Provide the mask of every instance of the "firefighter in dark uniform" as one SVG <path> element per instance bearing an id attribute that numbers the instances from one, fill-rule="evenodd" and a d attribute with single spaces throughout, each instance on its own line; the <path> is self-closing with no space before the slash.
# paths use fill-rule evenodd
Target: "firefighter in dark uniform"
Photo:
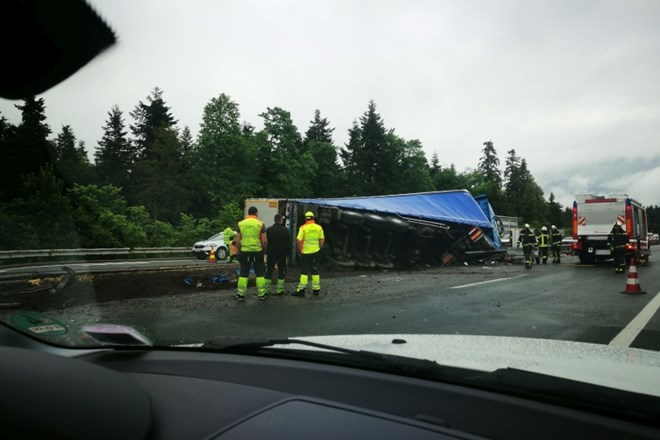
<path id="1" fill-rule="evenodd" d="M 548 257 L 549 253 L 550 243 L 550 235 L 548 234 L 548 230 L 546 226 L 543 226 L 539 235 L 538 238 L 539 255 L 541 258 L 543 264 L 547 264 Z"/>
<path id="2" fill-rule="evenodd" d="M 627 233 L 622 228 L 622 223 L 618 220 L 614 225 L 607 239 L 607 242 L 611 249 L 614 260 L 615 268 L 615 272 L 621 273 L 625 272 L 625 247 L 629 240 Z"/>
<path id="3" fill-rule="evenodd" d="M 518 241 L 518 248 L 522 243 L 525 261 L 525 267 L 528 269 L 532 267 L 532 256 L 534 247 L 537 241 L 535 234 L 531 230 L 529 224 L 525 224 L 524 228 L 520 231 L 520 235 Z"/>
<path id="4" fill-rule="evenodd" d="M 561 263 L 561 243 L 563 238 L 560 230 L 553 224 L 551 227 L 551 247 L 553 259 L 553 263 L 557 264 Z"/>

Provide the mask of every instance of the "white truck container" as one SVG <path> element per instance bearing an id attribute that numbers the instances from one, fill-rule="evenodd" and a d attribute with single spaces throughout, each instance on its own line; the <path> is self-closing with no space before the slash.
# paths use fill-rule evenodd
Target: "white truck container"
<path id="1" fill-rule="evenodd" d="M 250 199 L 246 199 L 244 207 L 244 215 L 247 216 L 249 207 L 254 205 L 257 209 L 259 219 L 264 222 L 266 227 L 271 226 L 274 222 L 274 217 L 278 212 L 279 203 L 281 199 L 255 198 Z"/>
<path id="2" fill-rule="evenodd" d="M 572 245 L 574 253 L 578 256 L 582 264 L 591 264 L 597 261 L 609 259 L 613 257 L 607 242 L 607 238 L 615 222 L 620 221 L 629 238 L 629 242 L 626 246 L 626 262 L 634 257 L 637 263 L 645 263 L 650 256 L 651 251 L 649 246 L 648 227 L 646 213 L 641 204 L 625 193 L 606 196 L 587 194 L 585 195 L 577 195 L 573 204 L 572 215 L 572 233 L 574 241 Z"/>

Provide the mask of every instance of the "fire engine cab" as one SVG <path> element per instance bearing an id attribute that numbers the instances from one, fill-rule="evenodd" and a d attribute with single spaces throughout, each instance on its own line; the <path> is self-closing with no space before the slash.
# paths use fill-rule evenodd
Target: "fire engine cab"
<path id="1" fill-rule="evenodd" d="M 578 255 L 581 264 L 592 264 L 596 262 L 613 258 L 612 253 L 607 243 L 607 238 L 614 224 L 619 221 L 629 237 L 629 242 L 626 246 L 626 261 L 629 262 L 631 258 L 635 258 L 636 264 L 645 264 L 650 256 L 650 251 L 646 213 L 641 204 L 626 194 L 603 196 L 589 195 L 577 195 L 573 204 L 572 213 L 572 233 L 574 241 L 572 246 L 574 254 Z"/>

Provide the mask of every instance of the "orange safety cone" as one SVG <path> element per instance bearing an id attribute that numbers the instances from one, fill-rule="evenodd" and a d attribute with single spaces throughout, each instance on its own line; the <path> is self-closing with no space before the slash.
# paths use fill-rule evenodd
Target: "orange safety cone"
<path id="1" fill-rule="evenodd" d="M 625 290 L 620 293 L 627 294 L 645 294 L 646 292 L 641 290 L 641 286 L 640 286 L 635 264 L 635 259 L 633 256 L 630 263 L 626 286 Z"/>
<path id="2" fill-rule="evenodd" d="M 210 263 L 216 263 L 216 259 L 215 250 L 214 246 L 211 246 L 211 249 L 209 254 L 208 261 Z"/>

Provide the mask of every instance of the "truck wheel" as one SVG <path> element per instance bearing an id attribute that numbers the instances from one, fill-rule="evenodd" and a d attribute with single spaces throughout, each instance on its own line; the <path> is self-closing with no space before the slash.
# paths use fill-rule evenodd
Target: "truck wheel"
<path id="1" fill-rule="evenodd" d="M 223 247 L 219 247 L 216 252 L 216 256 L 217 260 L 225 260 L 227 257 L 227 249 Z"/>
<path id="2" fill-rule="evenodd" d="M 362 225 L 364 221 L 364 216 L 359 213 L 351 211 L 341 211 L 341 221 L 344 223 L 354 225 Z"/>
<path id="3" fill-rule="evenodd" d="M 394 217 L 390 217 L 389 219 L 388 217 L 388 222 L 387 226 L 390 231 L 395 232 L 402 233 L 407 231 L 409 226 L 408 222 L 402 219 Z"/>
<path id="4" fill-rule="evenodd" d="M 386 228 L 387 224 L 387 220 L 382 216 L 370 213 L 364 215 L 364 224 L 373 228 L 382 229 Z"/>

